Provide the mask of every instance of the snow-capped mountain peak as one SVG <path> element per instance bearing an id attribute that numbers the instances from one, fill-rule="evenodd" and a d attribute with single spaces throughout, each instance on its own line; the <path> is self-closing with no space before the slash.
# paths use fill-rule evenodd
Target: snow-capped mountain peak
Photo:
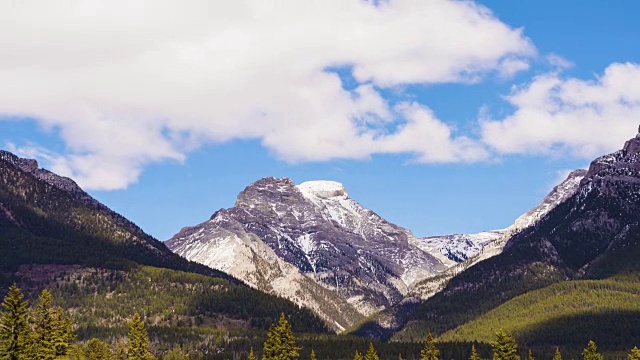
<path id="1" fill-rule="evenodd" d="M 253 183 L 240 193 L 233 208 L 217 211 L 210 220 L 194 227 L 184 229 L 166 243 L 172 250 L 192 260 L 227 272 L 258 288 L 283 296 L 314 309 L 331 324 L 338 323 L 338 328 L 346 328 L 363 317 L 401 300 L 414 284 L 447 268 L 442 261 L 419 248 L 411 232 L 386 221 L 372 211 L 365 208 L 349 197 L 344 185 L 333 181 L 309 181 L 296 186 L 291 179 L 264 178 Z M 324 311 L 326 299 L 321 302 L 318 298 L 331 297 L 332 308 Z"/>

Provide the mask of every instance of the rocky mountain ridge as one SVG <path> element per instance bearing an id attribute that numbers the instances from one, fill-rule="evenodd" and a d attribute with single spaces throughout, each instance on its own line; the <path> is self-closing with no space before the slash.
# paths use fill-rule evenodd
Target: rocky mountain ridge
<path id="1" fill-rule="evenodd" d="M 184 228 L 166 243 L 172 250 L 188 259 L 225 271 L 260 289 L 284 296 L 316 310 L 338 330 L 346 328 L 362 318 L 402 300 L 414 284 L 445 269 L 443 261 L 423 251 L 415 245 L 416 239 L 409 231 L 386 221 L 370 210 L 364 208 L 349 197 L 342 184 L 330 181 L 314 181 L 296 185 L 289 179 L 264 178 L 253 183 L 240 193 L 233 208 L 219 210 L 207 221 L 194 227 Z M 327 296 L 332 299 L 331 309 L 325 309 Z"/>
<path id="2" fill-rule="evenodd" d="M 586 172 L 578 173 L 566 188 L 576 188 L 569 197 L 559 196 L 560 202 L 531 225 L 511 236 L 500 254 L 475 264 L 451 279 L 440 291 L 415 308 L 401 325 L 402 329 L 394 338 L 399 339 L 417 336 L 427 324 L 438 324 L 432 330 L 438 332 L 450 330 L 519 295 L 567 280 L 620 278 L 626 279 L 640 271 L 637 258 L 640 254 L 640 161 L 640 134 L 626 142 L 622 149 L 594 160 Z M 446 313 L 456 313 L 455 317 L 445 318 Z M 583 308 L 589 312 L 588 304 Z"/>
<path id="3" fill-rule="evenodd" d="M 459 263 L 463 262 L 482 253 L 482 260 L 499 253 L 510 236 L 535 224 L 554 208 L 576 193 L 580 183 L 587 173 L 585 169 L 571 171 L 564 180 L 558 185 L 537 205 L 519 217 L 508 227 L 504 229 L 487 231 L 475 234 L 458 234 L 420 238 L 429 248 L 439 251 L 448 258 Z"/>

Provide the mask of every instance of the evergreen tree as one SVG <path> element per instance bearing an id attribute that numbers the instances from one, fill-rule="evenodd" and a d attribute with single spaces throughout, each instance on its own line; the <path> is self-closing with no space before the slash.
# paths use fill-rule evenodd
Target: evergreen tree
<path id="1" fill-rule="evenodd" d="M 535 357 L 534 357 L 531 349 L 529 349 L 528 354 L 528 360 L 535 360 Z"/>
<path id="2" fill-rule="evenodd" d="M 398 358 L 398 360 L 404 360 L 401 353 L 399 353 Z"/>
<path id="3" fill-rule="evenodd" d="M 360 354 L 358 350 L 356 350 L 354 358 L 354 360 L 363 360 L 363 358 L 362 354 Z"/>
<path id="4" fill-rule="evenodd" d="M 440 352 L 435 345 L 435 342 L 433 337 L 431 333 L 428 333 L 424 348 L 421 351 L 421 360 L 438 360 L 440 353 Z"/>
<path id="5" fill-rule="evenodd" d="M 30 330 L 27 335 L 25 340 L 26 346 L 26 354 L 27 358 L 46 360 L 53 360 L 58 354 L 58 347 L 64 347 L 64 339 L 62 337 L 60 328 L 65 325 L 59 323 L 60 319 L 60 312 L 52 308 L 52 302 L 51 293 L 46 289 L 44 289 L 38 299 L 35 307 L 32 311 L 30 317 Z"/>
<path id="6" fill-rule="evenodd" d="M 480 360 L 479 354 L 478 354 L 476 349 L 475 344 L 472 344 L 471 354 L 470 355 L 469 360 Z"/>
<path id="7" fill-rule="evenodd" d="M 277 325 L 272 325 L 267 334 L 267 338 L 264 344 L 262 360 L 294 360 L 299 358 L 299 351 L 301 348 L 296 346 L 296 340 L 293 334 L 291 326 L 282 312 Z"/>
<path id="8" fill-rule="evenodd" d="M 493 354 L 493 360 L 518 360 L 520 359 L 517 353 L 517 344 L 513 336 L 513 335 L 507 333 L 500 329 L 496 334 L 496 340 L 491 343 Z"/>
<path id="9" fill-rule="evenodd" d="M 254 353 L 253 347 L 251 347 L 250 352 L 248 358 L 248 360 L 256 360 Z"/>
<path id="10" fill-rule="evenodd" d="M 267 337 L 263 345 L 263 351 L 262 360 L 275 360 L 278 358 L 279 352 L 282 346 L 281 343 L 281 339 L 279 338 L 278 331 L 275 324 L 272 324 L 269 329 L 267 333 Z"/>
<path id="11" fill-rule="evenodd" d="M 147 332 L 141 319 L 138 313 L 134 313 L 132 320 L 129 324 L 128 341 L 129 345 L 128 350 L 128 359 L 133 360 L 151 360 L 155 358 L 149 351 L 149 341 Z"/>
<path id="12" fill-rule="evenodd" d="M 85 355 L 87 360 L 113 360 L 112 354 L 107 344 L 96 338 L 91 338 L 87 343 L 85 350 Z"/>
<path id="13" fill-rule="evenodd" d="M 3 310 L 0 316 L 0 359 L 5 360 L 16 360 L 22 357 L 24 353 L 24 337 L 27 330 L 27 302 L 22 300 L 24 297 L 20 289 L 14 284 L 10 286 L 8 292 L 3 301 L 2 306 Z"/>
<path id="14" fill-rule="evenodd" d="M 634 347 L 628 355 L 628 360 L 640 360 L 640 349 L 639 349 L 636 347 Z"/>
<path id="15" fill-rule="evenodd" d="M 65 355 L 70 344 L 75 339 L 75 335 L 73 331 L 72 322 L 70 318 L 65 316 L 62 308 L 58 307 L 52 309 L 53 327 L 53 344 L 57 356 Z"/>
<path id="16" fill-rule="evenodd" d="M 366 354 L 364 358 L 364 360 L 379 360 L 379 357 L 374 347 L 372 342 L 370 342 L 370 344 Z"/>
<path id="17" fill-rule="evenodd" d="M 603 360 L 603 356 L 599 353 L 597 351 L 597 347 L 594 341 L 592 340 L 591 340 L 583 351 L 582 353 L 583 357 L 584 360 Z"/>
<path id="18" fill-rule="evenodd" d="M 317 360 L 317 358 L 314 350 L 312 347 L 310 355 L 310 360 Z"/>
<path id="19" fill-rule="evenodd" d="M 553 360 L 562 360 L 562 356 L 558 347 L 556 347 L 556 350 L 554 355 Z"/>

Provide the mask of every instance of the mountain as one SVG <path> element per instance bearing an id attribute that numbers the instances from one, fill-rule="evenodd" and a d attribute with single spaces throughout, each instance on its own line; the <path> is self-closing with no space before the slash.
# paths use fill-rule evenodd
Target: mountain
<path id="1" fill-rule="evenodd" d="M 418 240 L 407 230 L 388 222 L 351 199 L 342 184 L 330 181 L 310 181 L 296 186 L 290 179 L 264 178 L 253 183 L 238 195 L 234 208 L 218 210 L 208 221 L 193 227 L 186 227 L 166 242 L 170 249 L 186 258 L 228 273 L 259 289 L 288 298 L 315 311 L 340 332 L 364 317 L 400 301 L 416 283 L 446 269 L 448 260 L 439 254 L 435 257 L 417 247 Z"/>
<path id="2" fill-rule="evenodd" d="M 109 262 L 125 264 L 129 262 L 155 266 L 169 267 L 221 276 L 225 275 L 197 264 L 188 262 L 174 255 L 164 244 L 147 234 L 133 223 L 97 201 L 85 192 L 71 179 L 59 176 L 47 170 L 39 168 L 35 160 L 21 158 L 5 151 L 0 151 L 0 232 L 3 247 L 9 247 L 11 252 L 3 252 L 0 256 L 2 267 L 9 268 L 26 263 L 57 263 L 89 264 L 93 262 Z"/>
<path id="3" fill-rule="evenodd" d="M 501 251 L 508 238 L 519 231 L 529 227 L 544 217 L 547 213 L 574 194 L 577 190 L 580 183 L 588 171 L 583 169 L 580 169 L 570 172 L 565 180 L 560 184 L 554 187 L 550 193 L 537 205 L 516 219 L 513 224 L 504 229 L 488 231 L 475 234 L 459 234 L 427 237 L 418 239 L 428 248 L 439 251 L 448 258 L 456 262 L 460 263 L 473 257 L 481 253 L 487 252 L 492 255 L 482 257 L 484 259 L 496 254 Z M 490 248 L 493 248 L 498 251 L 484 251 Z"/>
<path id="4" fill-rule="evenodd" d="M 302 309 L 290 301 L 260 292 L 221 272 L 187 260 L 173 253 L 161 242 L 147 234 L 133 223 L 94 199 L 71 180 L 40 168 L 35 160 L 24 159 L 5 151 L 0 151 L 0 297 L 14 281 L 25 291 L 27 297 L 32 299 L 45 287 L 50 289 L 59 305 L 65 307 L 72 316 L 82 340 L 94 335 L 111 340 L 126 334 L 126 323 L 135 310 L 142 313 L 150 327 L 150 331 L 158 336 L 172 334 L 170 340 L 163 338 L 165 344 L 190 342 L 194 346 L 224 342 L 230 331 L 242 330 L 248 332 L 253 329 L 264 330 L 284 312 L 289 316 L 296 331 L 327 332 L 323 321 L 306 309 Z"/>
<path id="5" fill-rule="evenodd" d="M 442 272 L 421 281 L 414 286 L 401 302 L 370 317 L 365 321 L 350 329 L 352 333 L 364 336 L 385 338 L 404 325 L 410 319 L 421 302 L 430 298 L 444 289 L 453 278 L 479 262 L 500 254 L 508 240 L 516 234 L 534 225 L 539 221 L 549 212 L 577 192 L 580 182 L 586 174 L 587 170 L 581 169 L 570 172 L 563 182 L 553 188 L 551 192 L 536 206 L 520 216 L 508 228 L 497 230 L 487 231 L 476 234 L 459 234 L 419 238 L 417 244 L 422 249 L 430 253 L 440 253 L 455 263 Z"/>
<path id="6" fill-rule="evenodd" d="M 443 290 L 416 307 L 412 313 L 411 318 L 394 337 L 400 340 L 422 336 L 426 328 L 438 334 L 449 332 L 469 333 L 472 322 L 493 313 L 514 314 L 513 311 L 497 310 L 502 304 L 506 305 L 521 295 L 542 301 L 540 296 L 553 297 L 558 291 L 532 292 L 541 289 L 553 289 L 554 284 L 590 279 L 597 283 L 585 283 L 582 289 L 612 287 L 609 282 L 617 282 L 640 300 L 633 287 L 638 282 L 640 266 L 637 260 L 640 253 L 640 134 L 625 143 L 623 149 L 594 160 L 573 194 L 567 197 L 532 224 L 510 237 L 502 253 L 480 262 L 453 277 Z M 556 317 L 551 312 L 528 327 L 524 336 L 531 344 L 560 344 L 572 339 L 549 336 L 553 331 L 566 333 L 572 326 L 570 319 L 588 321 L 592 325 L 586 336 L 607 338 L 612 345 L 623 342 L 610 339 L 614 336 L 639 339 L 640 331 L 626 327 L 613 334 L 604 334 L 609 327 L 605 323 L 626 313 L 631 318 L 640 318 L 640 313 L 634 308 L 601 308 L 595 291 L 583 290 L 573 297 L 574 301 L 570 318 L 560 311 Z M 477 335 L 468 335 L 465 339 L 472 339 Z M 521 323 L 531 320 L 522 318 Z M 464 331 L 465 324 L 471 324 Z"/>

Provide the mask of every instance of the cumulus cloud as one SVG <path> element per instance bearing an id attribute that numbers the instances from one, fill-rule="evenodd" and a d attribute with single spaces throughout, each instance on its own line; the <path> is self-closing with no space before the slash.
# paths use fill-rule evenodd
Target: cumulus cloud
<path id="1" fill-rule="evenodd" d="M 375 153 L 412 153 L 422 162 L 470 161 L 487 156 L 479 143 L 455 134 L 455 129 L 438 119 L 425 106 L 389 104 L 378 90 L 410 84 L 473 83 L 487 76 L 509 76 L 528 67 L 527 59 L 534 55 L 536 50 L 520 29 L 513 29 L 498 20 L 487 8 L 469 1 L 387 1 L 376 3 L 361 1 L 186 1 L 89 1 L 58 3 L 26 0 L 4 6 L 0 18 L 0 95 L 0 115 L 34 118 L 43 126 L 58 129 L 67 149 L 61 154 L 48 154 L 54 169 L 77 179 L 83 186 L 95 189 L 120 189 L 135 181 L 147 163 L 170 160 L 182 161 L 189 151 L 203 144 L 241 139 L 256 139 L 280 159 L 293 162 L 367 157 Z M 328 68 L 349 68 L 357 82 L 355 90 L 345 90 L 338 75 Z"/>
<path id="2" fill-rule="evenodd" d="M 607 67 L 602 75 L 593 80 L 584 80 L 573 78 L 564 78 L 558 73 L 545 74 L 535 78 L 527 85 L 515 89 L 506 99 L 515 109 L 514 113 L 503 119 L 485 119 L 481 121 L 482 141 L 498 152 L 504 154 L 536 154 L 558 156 L 570 156 L 578 158 L 589 159 L 619 149 L 635 130 L 640 122 L 640 89 L 637 85 L 640 81 L 640 65 L 632 63 L 614 63 Z"/>

